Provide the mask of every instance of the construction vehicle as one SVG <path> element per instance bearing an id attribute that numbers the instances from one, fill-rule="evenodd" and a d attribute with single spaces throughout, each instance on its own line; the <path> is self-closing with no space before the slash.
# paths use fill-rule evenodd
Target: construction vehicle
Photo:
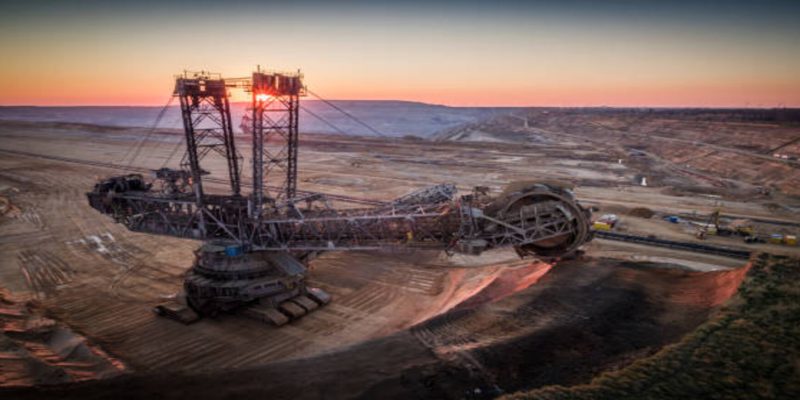
<path id="1" fill-rule="evenodd" d="M 744 242 L 749 244 L 766 243 L 766 240 L 760 236 L 756 235 L 751 235 L 749 236 L 745 236 L 743 239 Z"/>
<path id="2" fill-rule="evenodd" d="M 710 215 L 708 221 L 703 225 L 699 225 L 695 236 L 700 239 L 704 239 L 708 236 L 714 235 L 721 236 L 728 236 L 737 235 L 743 237 L 757 237 L 756 231 L 751 221 L 746 219 L 737 219 L 723 225 L 720 217 L 722 208 L 719 205 Z M 747 243 L 754 243 L 752 241 Z"/>
<path id="3" fill-rule="evenodd" d="M 364 209 L 362 200 L 298 190 L 297 181 L 299 97 L 307 93 L 300 73 L 269 73 L 258 70 L 247 78 L 225 79 L 218 75 L 206 73 L 185 73 L 176 77 L 174 96 L 180 99 L 186 149 L 179 170 L 155 169 L 152 183 L 140 175 L 113 176 L 98 183 L 87 195 L 90 206 L 134 231 L 203 241 L 185 278 L 183 293 L 168 303 L 156 307 L 156 313 L 188 323 L 201 316 L 233 311 L 277 325 L 288 323 L 330 302 L 332 296 L 320 289 L 307 286 L 308 265 L 319 253 L 414 247 L 475 254 L 494 248 L 513 247 L 520 257 L 558 258 L 573 253 L 591 238 L 590 211 L 581 206 L 569 188 L 548 183 L 527 183 L 494 198 L 481 189 L 456 197 L 456 186 L 447 183 L 425 188 L 389 202 L 371 202 L 374 206 Z M 241 180 L 242 159 L 237 150 L 229 104 L 229 91 L 243 89 L 251 95 L 248 135 L 252 143 L 252 182 L 246 183 Z M 207 186 L 210 181 L 207 158 L 217 156 L 225 167 L 225 193 L 212 193 Z M 352 205 L 341 208 L 333 207 L 333 201 Z M 246 184 L 251 193 L 242 193 Z"/>
<path id="4" fill-rule="evenodd" d="M 772 234 L 765 238 L 757 235 L 747 236 L 744 239 L 745 243 L 767 243 L 780 245 L 793 246 L 797 246 L 797 235 Z"/>
<path id="5" fill-rule="evenodd" d="M 726 227 L 730 230 L 735 234 L 739 236 L 745 237 L 752 236 L 756 235 L 756 231 L 751 221 L 747 219 L 738 219 L 730 222 Z"/>
<path id="6" fill-rule="evenodd" d="M 733 232 L 728 228 L 720 225 L 720 221 L 721 207 L 717 206 L 709 216 L 709 218 L 706 223 L 698 226 L 696 233 L 696 237 L 701 240 L 706 239 L 707 236 L 715 235 L 720 236 L 730 236 Z"/>
<path id="7" fill-rule="evenodd" d="M 614 214 L 604 214 L 599 218 L 592 223 L 592 228 L 597 231 L 597 230 L 602 231 L 611 231 L 615 227 L 619 220 L 618 216 Z"/>
<path id="8" fill-rule="evenodd" d="M 784 242 L 784 235 L 780 234 L 771 234 L 768 239 L 768 242 L 772 244 L 783 244 Z"/>

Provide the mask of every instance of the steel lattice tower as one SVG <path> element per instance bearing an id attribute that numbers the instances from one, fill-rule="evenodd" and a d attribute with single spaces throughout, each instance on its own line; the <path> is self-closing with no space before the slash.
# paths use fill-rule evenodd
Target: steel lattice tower
<path id="1" fill-rule="evenodd" d="M 305 94 L 301 74 L 273 73 L 265 73 L 258 71 L 252 75 L 252 133 L 253 179 L 253 212 L 255 216 L 260 215 L 265 201 L 288 200 L 296 197 L 297 183 L 297 170 L 299 119 L 299 97 Z M 266 183 L 275 188 L 274 193 L 266 193 Z"/>
<path id="2" fill-rule="evenodd" d="M 233 135 L 230 106 L 225 81 L 218 77 L 214 78 L 209 74 L 202 73 L 190 75 L 186 74 L 176 79 L 175 95 L 179 96 L 187 146 L 187 150 L 181 161 L 181 166 L 190 170 L 198 199 L 202 201 L 203 190 L 202 185 L 202 175 L 209 173 L 201 168 L 200 163 L 209 153 L 213 152 L 226 159 L 229 180 L 232 194 L 240 195 L 240 169 L 241 157 L 236 150 Z"/>
<path id="3" fill-rule="evenodd" d="M 179 96 L 187 150 L 181 161 L 182 168 L 190 170 L 197 209 L 202 210 L 206 202 L 201 177 L 209 172 L 201 168 L 200 162 L 210 153 L 216 153 L 226 159 L 229 180 L 232 194 L 237 198 L 240 194 L 240 166 L 241 158 L 236 149 L 233 135 L 230 108 L 225 82 L 221 77 L 203 72 L 197 73 L 185 73 L 177 77 L 173 95 Z M 203 213 L 198 213 L 198 228 L 202 235 L 206 232 L 206 219 Z"/>

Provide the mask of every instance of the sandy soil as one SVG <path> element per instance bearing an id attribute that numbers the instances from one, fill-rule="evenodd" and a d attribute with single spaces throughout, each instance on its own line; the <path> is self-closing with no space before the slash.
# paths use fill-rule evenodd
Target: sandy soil
<path id="1" fill-rule="evenodd" d="M 527 143 L 572 141 L 576 143 L 589 142 L 629 164 L 635 164 L 642 168 L 651 185 L 670 185 L 679 192 L 686 190 L 712 192 L 720 188 L 750 197 L 758 186 L 771 188 L 793 196 L 800 195 L 800 164 L 796 157 L 800 156 L 800 147 L 797 143 L 783 147 L 797 139 L 800 129 L 795 121 L 774 121 L 759 115 L 758 111 L 718 110 L 711 112 L 700 110 L 529 109 L 515 113 L 515 117 L 501 116 L 441 132 L 437 137 L 441 140 L 470 140 L 472 131 L 480 132 L 475 141 Z M 772 149 L 777 148 L 783 154 L 796 158 L 788 160 L 775 159 Z"/>
<path id="2" fill-rule="evenodd" d="M 55 388 L 86 399 L 121 390 L 131 397 L 164 390 L 169 398 L 190 394 L 201 399 L 261 394 L 315 398 L 325 396 L 458 397 L 477 388 L 485 394 L 548 383 L 571 383 L 585 380 L 598 371 L 619 366 L 654 351 L 698 325 L 734 289 L 739 265 L 729 260 L 658 249 L 595 242 L 588 247 L 585 258 L 553 266 L 533 261 L 519 261 L 511 251 L 491 252 L 477 258 L 420 252 L 410 254 L 328 253 L 313 262 L 312 282 L 333 294 L 335 302 L 280 330 L 236 315 L 207 319 L 188 327 L 155 316 L 149 308 L 178 291 L 198 242 L 131 233 L 87 207 L 84 194 L 98 178 L 118 171 L 0 152 L 0 194 L 19 211 L 0 216 L 0 285 L 13 296 L 15 304 L 36 304 L 36 310 L 118 363 L 114 368 L 128 372 L 122 377 L 89 385 L 79 384 Z M 532 146 L 421 142 L 306 135 L 301 148 L 300 188 L 386 200 L 436 182 L 456 182 L 464 192 L 479 184 L 498 190 L 512 180 L 567 179 L 579 184 L 578 195 L 603 207 L 648 205 L 654 209 L 711 209 L 714 201 L 700 197 L 680 197 L 633 185 L 639 169 L 617 162 L 617 157 L 587 141 L 569 140 Z M 179 156 L 169 160 L 174 140 L 148 143 L 137 159 L 128 160 L 131 138 L 147 134 L 143 130 L 90 128 L 58 124 L 1 124 L 0 148 L 149 167 L 178 163 Z M 725 203 L 730 213 L 777 218 L 788 216 L 745 201 Z M 71 378 L 50 379 L 35 371 L 11 384 L 77 382 Z M 88 372 L 80 378 L 102 378 L 112 370 L 99 368 Z M 212 172 L 221 176 L 221 160 L 209 160 Z M 0 359 L 0 369 L 12 364 L 8 357 Z M 46 397 L 47 391 L 25 394 Z"/>

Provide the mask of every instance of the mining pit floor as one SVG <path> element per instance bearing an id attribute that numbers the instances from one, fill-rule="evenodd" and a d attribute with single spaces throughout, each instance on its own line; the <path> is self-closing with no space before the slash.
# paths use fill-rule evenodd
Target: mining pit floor
<path id="1" fill-rule="evenodd" d="M 0 122 L 0 192 L 6 203 L 0 225 L 0 393 L 19 397 L 116 398 L 250 398 L 260 394 L 275 398 L 481 398 L 554 384 L 570 385 L 586 382 L 600 372 L 621 368 L 670 344 L 702 323 L 735 292 L 746 271 L 746 261 L 600 240 L 588 244 L 578 258 L 551 263 L 518 259 L 513 251 L 493 251 L 477 257 L 430 252 L 330 252 L 312 261 L 311 283 L 333 294 L 333 303 L 287 326 L 276 328 L 236 315 L 225 315 L 186 326 L 154 315 L 152 305 L 176 295 L 199 242 L 129 232 L 87 206 L 85 194 L 99 177 L 121 172 L 113 169 L 54 160 L 45 156 L 66 156 L 76 159 L 157 168 L 167 159 L 178 136 L 169 132 L 160 143 L 147 143 L 139 158 L 128 162 L 124 156 L 146 130 L 69 124 Z M 464 193 L 481 184 L 498 191 L 509 181 L 555 179 L 576 181 L 577 196 L 604 211 L 620 213 L 639 206 L 670 213 L 708 213 L 719 205 L 718 197 L 676 195 L 663 187 L 641 187 L 634 178 L 643 170 L 608 156 L 610 150 L 579 140 L 533 145 L 395 140 L 307 134 L 301 139 L 299 188 L 386 201 L 432 183 L 454 182 Z M 767 207 L 774 200 L 725 199 L 726 214 L 800 223 L 797 213 Z M 655 218 L 622 217 L 621 228 L 628 232 L 694 241 L 691 231 Z M 797 248 L 760 243 L 748 248 L 798 255 Z M 731 238 L 711 238 L 712 243 L 744 247 Z M 22 155 L 18 152 L 41 154 L 46 158 Z"/>

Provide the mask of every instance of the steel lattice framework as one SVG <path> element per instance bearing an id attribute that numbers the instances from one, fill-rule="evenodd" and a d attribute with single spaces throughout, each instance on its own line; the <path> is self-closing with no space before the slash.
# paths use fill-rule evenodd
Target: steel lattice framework
<path id="1" fill-rule="evenodd" d="M 229 101 L 225 81 L 220 77 L 205 73 L 185 73 L 177 78 L 174 93 L 180 99 L 181 111 L 187 150 L 181 161 L 181 166 L 191 172 L 193 190 L 197 207 L 204 207 L 205 197 L 201 177 L 209 172 L 201 168 L 201 161 L 212 152 L 226 160 L 228 176 L 231 192 L 235 196 L 240 196 L 240 171 L 241 157 L 236 150 L 234 141 Z M 204 217 L 199 215 L 199 230 L 205 230 Z"/>
<path id="2" fill-rule="evenodd" d="M 252 75 L 252 137 L 254 216 L 259 216 L 263 210 L 263 204 L 266 199 L 280 201 L 294 198 L 297 193 L 297 170 L 299 119 L 299 97 L 305 93 L 300 74 L 275 73 L 269 74 L 258 71 Z M 269 193 L 266 184 L 278 188 Z"/>
<path id="3" fill-rule="evenodd" d="M 367 209 L 334 210 L 325 195 L 312 193 L 297 196 L 297 173 L 299 97 L 306 93 L 300 73 L 266 73 L 259 69 L 249 78 L 232 79 L 227 82 L 220 77 L 206 73 L 184 74 L 176 78 L 175 95 L 180 98 L 186 141 L 186 155 L 182 163 L 191 173 L 191 193 L 172 190 L 165 192 L 153 191 L 141 176 L 133 175 L 114 178 L 97 185 L 94 192 L 88 194 L 92 206 L 112 216 L 131 230 L 206 240 L 221 240 L 243 246 L 250 250 L 313 251 L 340 249 L 373 249 L 396 245 L 410 246 L 469 247 L 469 251 L 512 245 L 525 254 L 553 255 L 575 248 L 589 238 L 587 212 L 579 206 L 569 190 L 547 185 L 533 185 L 514 196 L 486 200 L 479 192 L 456 199 L 454 185 L 438 185 L 409 194 L 385 205 Z M 234 143 L 228 89 L 236 87 L 250 91 L 252 98 L 252 193 L 248 196 L 241 195 L 240 158 Z M 226 158 L 230 195 L 204 193 L 202 160 L 211 152 Z M 161 169 L 156 177 L 175 175 Z M 561 243 L 547 243 L 560 237 Z"/>
<path id="4" fill-rule="evenodd" d="M 429 247 L 449 249 L 471 247 L 467 252 L 479 252 L 488 248 L 511 246 L 522 248 L 556 238 L 562 238 L 566 246 L 557 246 L 557 253 L 576 248 L 589 238 L 586 212 L 574 203 L 570 193 L 549 186 L 539 185 L 517 196 L 490 203 L 473 201 L 469 196 L 458 201 L 445 194 L 454 192 L 452 185 L 437 185 L 404 197 L 386 206 L 366 209 L 335 210 L 329 207 L 324 195 L 301 198 L 278 205 L 268 217 L 252 217 L 251 202 L 243 197 L 205 195 L 203 204 L 199 207 L 191 194 L 161 195 L 146 191 L 129 190 L 113 195 L 113 201 L 109 202 L 107 196 L 89 195 L 91 204 L 134 231 L 211 241 L 224 241 L 246 245 L 250 250 L 291 251 L 370 250 L 393 247 Z M 486 214 L 483 209 L 492 204 L 496 207 L 504 206 L 492 216 Z M 525 252 L 552 255 L 539 248 Z"/>
<path id="5" fill-rule="evenodd" d="M 487 196 L 485 188 L 476 188 L 473 193 L 457 197 L 455 185 L 443 184 L 425 188 L 387 203 L 379 202 L 372 208 L 334 208 L 331 203 L 349 200 L 345 197 L 298 191 L 297 176 L 299 97 L 307 93 L 299 73 L 265 73 L 258 69 L 251 77 L 226 80 L 210 74 L 185 74 L 176 78 L 175 95 L 180 98 L 186 141 L 186 155 L 182 161 L 183 171 L 162 168 L 153 172 L 163 190 L 156 190 L 139 173 L 114 177 L 99 182 L 87 196 L 91 206 L 133 231 L 195 239 L 206 241 L 183 283 L 188 303 L 196 312 L 212 314 L 244 305 L 260 304 L 259 316 L 280 325 L 330 301 L 330 296 L 318 289 L 305 287 L 305 263 L 318 252 L 338 250 L 367 250 L 408 247 L 425 247 L 476 254 L 491 248 L 512 247 L 522 256 L 558 257 L 572 252 L 591 238 L 588 211 L 579 205 L 570 190 L 553 184 L 527 184 L 498 197 Z M 240 157 L 235 146 L 228 95 L 230 88 L 243 88 L 251 93 L 251 126 L 252 144 L 252 192 L 248 195 L 241 194 Z M 210 153 L 225 157 L 231 193 L 215 194 L 204 192 L 202 162 Z M 177 308 L 164 307 L 160 310 L 177 317 Z"/>

